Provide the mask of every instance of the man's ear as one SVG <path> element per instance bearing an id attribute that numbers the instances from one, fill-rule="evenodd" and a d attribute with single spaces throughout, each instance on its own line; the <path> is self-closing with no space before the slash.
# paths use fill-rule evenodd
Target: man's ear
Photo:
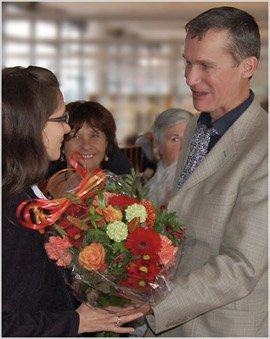
<path id="1" fill-rule="evenodd" d="M 249 57 L 243 60 L 243 68 L 242 77 L 245 78 L 251 78 L 255 72 L 257 68 L 258 64 L 258 59 L 254 56 L 250 57 Z"/>

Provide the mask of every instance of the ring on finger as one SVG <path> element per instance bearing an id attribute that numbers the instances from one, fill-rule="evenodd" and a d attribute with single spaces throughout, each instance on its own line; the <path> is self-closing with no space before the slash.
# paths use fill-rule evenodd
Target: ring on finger
<path id="1" fill-rule="evenodd" d="M 116 321 L 115 324 L 116 326 L 120 327 L 122 324 L 121 318 L 122 317 L 118 316 Z"/>

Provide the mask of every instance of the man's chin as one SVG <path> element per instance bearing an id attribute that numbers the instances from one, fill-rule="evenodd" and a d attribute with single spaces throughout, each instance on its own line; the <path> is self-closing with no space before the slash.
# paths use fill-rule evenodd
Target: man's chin
<path id="1" fill-rule="evenodd" d="M 208 105 L 204 102 L 201 100 L 193 99 L 193 105 L 195 109 L 199 112 L 209 112 L 209 105 Z"/>

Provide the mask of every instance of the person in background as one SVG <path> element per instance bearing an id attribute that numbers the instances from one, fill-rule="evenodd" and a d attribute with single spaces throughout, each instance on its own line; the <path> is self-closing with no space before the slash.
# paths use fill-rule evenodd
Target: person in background
<path id="1" fill-rule="evenodd" d="M 199 15 L 187 23 L 183 57 L 186 63 L 185 70 L 186 81 L 192 93 L 194 107 L 201 113 L 193 117 L 186 129 L 184 142 L 178 162 L 173 187 L 173 195 L 168 205 L 168 209 L 176 212 L 179 220 L 192 228 L 196 241 L 192 246 L 185 246 L 183 256 L 177 271 L 172 290 L 165 299 L 153 307 L 153 313 L 147 316 L 152 331 L 146 335 L 170 337 L 268 337 L 268 139 L 268 115 L 257 100 L 250 86 L 250 80 L 256 71 L 260 55 L 260 35 L 258 26 L 252 15 L 240 9 L 226 6 L 211 9 Z"/>
<path id="2" fill-rule="evenodd" d="M 2 336 L 7 337 L 74 337 L 84 332 L 112 331 L 118 333 L 129 333 L 134 330 L 129 327 L 119 327 L 119 320 L 121 325 L 136 319 L 142 315 L 139 311 L 128 308 L 116 308 L 111 312 L 82 304 L 76 310 L 73 304 L 64 281 L 63 275 L 58 266 L 48 259 L 44 246 L 44 238 L 40 232 L 22 226 L 17 218 L 16 213 L 18 207 L 23 201 L 35 198 L 45 198 L 36 184 L 47 174 L 49 162 L 59 158 L 64 135 L 70 132 L 67 113 L 58 81 L 54 74 L 47 69 L 35 66 L 30 66 L 26 68 L 20 67 L 5 68 L 2 72 L 2 140 L 4 146 L 2 156 L 2 298 Z"/>
<path id="3" fill-rule="evenodd" d="M 150 200 L 158 206 L 167 206 L 170 196 L 176 168 L 177 160 L 181 152 L 185 129 L 189 121 L 192 117 L 192 113 L 185 110 L 172 108 L 173 109 L 168 109 L 158 115 L 153 124 L 153 132 L 154 142 L 157 147 L 160 159 L 157 166 L 157 169 L 153 177 L 147 182 L 146 187 L 148 187 L 148 199 Z"/>
<path id="4" fill-rule="evenodd" d="M 156 153 L 156 150 L 154 146 L 154 139 L 152 131 L 148 131 L 138 136 L 135 141 L 135 145 L 141 147 L 142 151 L 142 172 L 143 176 L 142 178 L 144 182 L 146 182 L 153 176 L 155 172 L 157 167 L 157 163 L 159 159 Z"/>
<path id="5" fill-rule="evenodd" d="M 72 153 L 77 152 L 81 153 L 83 160 L 83 165 L 87 170 L 92 171 L 99 167 L 116 175 L 128 174 L 131 170 L 131 166 L 126 156 L 118 146 L 116 138 L 116 125 L 113 116 L 104 106 L 97 102 L 89 101 L 77 101 L 67 104 L 66 108 L 69 113 L 69 124 L 72 130 L 66 135 L 64 139 L 60 161 L 54 164 L 50 171 L 49 178 L 56 172 L 67 167 L 71 167 L 69 158 Z M 69 186 L 76 186 L 77 180 L 72 185 L 70 177 L 66 176 L 65 172 L 54 177 L 56 180 L 49 180 L 46 190 L 53 197 L 59 196 L 64 191 L 74 187 Z"/>

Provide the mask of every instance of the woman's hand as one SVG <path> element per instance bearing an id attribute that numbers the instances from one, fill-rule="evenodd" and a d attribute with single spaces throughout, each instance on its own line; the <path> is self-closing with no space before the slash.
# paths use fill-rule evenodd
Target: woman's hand
<path id="1" fill-rule="evenodd" d="M 76 310 L 79 315 L 80 319 L 78 334 L 88 332 L 96 332 L 105 331 L 119 333 L 131 333 L 135 330 L 131 327 L 120 327 L 124 324 L 132 321 L 143 316 L 144 314 L 140 309 L 140 307 L 136 308 L 132 307 L 110 307 L 102 309 L 100 308 L 96 308 L 90 305 L 82 304 Z"/>

